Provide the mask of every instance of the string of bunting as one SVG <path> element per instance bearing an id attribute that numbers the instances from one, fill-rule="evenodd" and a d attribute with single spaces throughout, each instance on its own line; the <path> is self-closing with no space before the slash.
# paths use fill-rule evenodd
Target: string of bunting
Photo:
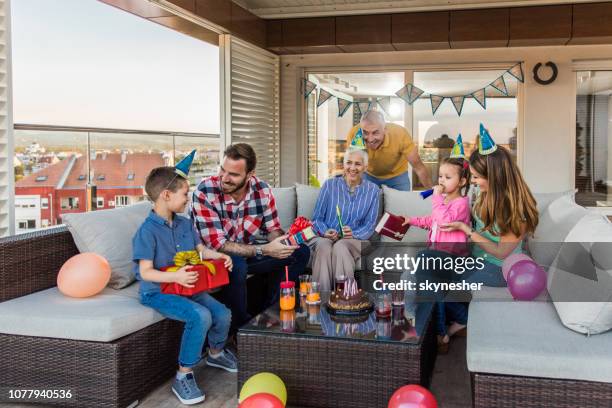
<path id="1" fill-rule="evenodd" d="M 505 96 L 508 96 L 508 89 L 504 78 L 507 73 L 522 83 L 524 82 L 524 74 L 521 62 L 515 64 L 504 72 L 504 73 L 484 87 L 463 95 L 445 96 L 429 93 L 417 87 L 412 83 L 408 83 L 394 94 L 410 105 L 411 105 L 423 95 L 429 95 L 433 116 L 437 112 L 441 105 L 446 99 L 450 100 L 459 117 L 462 112 L 466 98 L 473 98 L 483 109 L 487 110 L 486 91 L 489 88 L 493 88 Z M 319 88 L 317 99 L 317 108 L 333 97 L 337 97 L 338 109 L 338 117 L 342 117 L 348 110 L 353 105 L 360 115 L 373 108 L 373 104 L 378 104 L 383 111 L 388 114 L 391 98 L 390 96 L 380 97 L 374 101 L 362 102 L 354 102 L 336 96 L 305 78 L 303 81 L 303 94 L 306 99 L 317 88 Z"/>

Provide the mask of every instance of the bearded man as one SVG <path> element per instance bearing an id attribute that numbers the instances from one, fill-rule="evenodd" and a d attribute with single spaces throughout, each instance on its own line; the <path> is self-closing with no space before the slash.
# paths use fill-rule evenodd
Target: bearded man
<path id="1" fill-rule="evenodd" d="M 295 282 L 303 272 L 309 260 L 310 250 L 306 245 L 293 246 L 281 242 L 288 237 L 281 228 L 274 196 L 268 184 L 255 176 L 256 154 L 250 145 L 242 143 L 227 146 L 218 175 L 203 178 L 193 193 L 191 207 L 191 216 L 195 226 L 204 244 L 208 247 L 229 254 L 233 261 L 233 269 L 230 274 L 230 284 L 223 289 L 223 299 L 232 312 L 232 327 L 237 328 L 248 321 L 246 281 L 247 274 L 272 274 L 272 279 L 268 279 L 267 306 L 271 305 L 278 301 L 281 280 L 284 279 L 285 266 L 288 266 L 289 278 Z"/>

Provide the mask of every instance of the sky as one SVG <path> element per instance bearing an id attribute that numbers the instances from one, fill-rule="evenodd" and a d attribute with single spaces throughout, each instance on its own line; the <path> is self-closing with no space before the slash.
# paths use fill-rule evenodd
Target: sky
<path id="1" fill-rule="evenodd" d="M 18 123 L 206 133 L 219 133 L 219 48 L 95 0 L 20 0 L 11 2 L 12 34 L 13 122 Z"/>

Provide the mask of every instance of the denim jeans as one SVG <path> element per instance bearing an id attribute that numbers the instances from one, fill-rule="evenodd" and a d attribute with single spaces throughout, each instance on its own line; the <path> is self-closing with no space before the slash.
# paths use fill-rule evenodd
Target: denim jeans
<path id="1" fill-rule="evenodd" d="M 230 307 L 233 314 L 232 329 L 237 329 L 250 319 L 247 310 L 247 295 L 246 284 L 247 274 L 272 274 L 272 278 L 268 283 L 265 307 L 268 307 L 279 301 L 280 287 L 280 282 L 285 279 L 285 266 L 288 266 L 289 275 L 289 279 L 293 281 L 298 285 L 298 276 L 303 274 L 310 257 L 310 250 L 307 245 L 303 244 L 287 258 L 281 259 L 265 256 L 260 259 L 253 257 L 248 258 L 232 255 L 233 268 L 230 274 L 230 284 L 223 289 L 223 295 L 225 304 Z"/>
<path id="2" fill-rule="evenodd" d="M 464 281 L 468 283 L 481 283 L 485 286 L 500 287 L 506 286 L 500 266 L 484 261 L 484 267 L 481 269 L 474 268 L 466 270 L 462 275 L 445 269 L 441 270 L 436 269 L 430 270 L 418 270 L 415 275 L 414 279 L 418 282 L 428 280 L 431 282 L 455 282 Z M 436 304 L 437 318 L 437 331 L 439 335 L 446 335 L 446 328 L 447 312 L 452 320 L 460 324 L 467 324 L 468 310 L 466 306 L 462 303 L 454 302 L 444 302 L 446 292 L 438 291 L 432 292 L 419 293 L 429 299 L 435 300 Z M 445 252 L 433 250 L 426 250 L 419 253 L 429 258 L 443 258 L 454 257 L 456 256 Z"/>
<path id="3" fill-rule="evenodd" d="M 376 184 L 380 187 L 384 185 L 391 188 L 402 191 L 411 191 L 411 185 L 409 176 L 407 171 L 397 176 L 387 179 L 383 179 L 375 177 L 364 172 L 364 178 Z"/>
<path id="4" fill-rule="evenodd" d="M 226 342 L 231 322 L 231 312 L 221 303 L 205 292 L 201 292 L 191 297 L 187 297 L 156 292 L 141 294 L 141 303 L 156 310 L 167 318 L 185 323 L 179 353 L 179 365 L 183 367 L 193 367 L 201 360 L 204 341 L 208 332 L 208 342 L 211 348 L 222 349 Z"/>

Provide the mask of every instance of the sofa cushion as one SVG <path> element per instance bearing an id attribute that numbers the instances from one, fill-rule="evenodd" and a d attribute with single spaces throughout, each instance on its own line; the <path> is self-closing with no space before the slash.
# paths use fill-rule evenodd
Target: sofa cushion
<path id="1" fill-rule="evenodd" d="M 271 188 L 274 196 L 281 225 L 284 231 L 287 231 L 295 219 L 297 210 L 296 203 L 296 189 L 294 185 L 290 187 L 282 188 Z"/>
<path id="2" fill-rule="evenodd" d="M 507 287 L 491 287 L 483 285 L 480 290 L 475 290 L 471 291 L 472 301 L 507 301 L 511 302 L 514 301 L 512 295 Z M 538 302 L 550 302 L 551 300 L 548 293 L 545 289 L 541 294 L 536 297 L 533 301 Z"/>
<path id="3" fill-rule="evenodd" d="M 560 322 L 552 304 L 547 302 L 471 302 L 468 321 L 469 332 L 467 342 L 467 363 L 469 371 L 474 372 L 521 376 L 608 382 L 612 382 L 612 332 L 596 336 L 588 337 L 565 328 Z"/>
<path id="4" fill-rule="evenodd" d="M 138 283 L 134 283 L 126 288 L 119 290 L 107 288 L 98 295 L 88 298 L 69 298 L 60 293 L 56 287 L 0 303 L 0 332 L 7 334 L 92 341 L 110 342 L 161 321 L 165 318 L 153 309 L 140 304 L 138 297 Z"/>
<path id="5" fill-rule="evenodd" d="M 430 215 L 432 210 L 431 199 L 422 199 L 419 192 L 411 191 L 400 191 L 383 185 L 382 189 L 383 191 L 384 211 L 397 215 L 420 216 Z M 402 242 L 425 243 L 427 240 L 428 231 L 426 230 L 414 227 L 411 227 L 405 235 Z M 388 237 L 381 236 L 381 242 L 398 242 Z"/>
<path id="6" fill-rule="evenodd" d="M 605 332 L 612 329 L 612 225 L 605 216 L 591 210 L 587 215 L 583 217 L 567 236 L 566 241 L 549 270 L 548 279 L 548 288 L 558 314 L 564 325 L 573 330 L 587 334 L 596 334 Z"/>
<path id="7" fill-rule="evenodd" d="M 297 206 L 297 216 L 302 216 L 311 219 L 313 214 L 317 199 L 319 194 L 320 188 L 302 184 L 296 183 L 295 188 L 296 188 Z"/>
<path id="8" fill-rule="evenodd" d="M 528 243 L 529 250 L 534 260 L 546 269 L 551 265 L 558 253 L 567 235 L 582 217 L 586 215 L 587 210 L 575 203 L 571 195 L 564 195 L 553 201 L 539 218 L 539 223 L 533 237 L 529 238 Z"/>
<path id="9" fill-rule="evenodd" d="M 111 278 L 108 286 L 115 289 L 120 289 L 132 283 L 135 279 L 132 258 L 132 239 L 138 229 L 150 212 L 152 207 L 150 202 L 146 201 L 133 205 L 115 209 L 66 214 L 62 215 L 62 219 L 71 233 L 79 252 L 94 252 L 104 257 L 109 263 L 111 267 Z"/>
<path id="10" fill-rule="evenodd" d="M 540 216 L 541 217 L 543 213 L 547 210 L 550 204 L 557 199 L 565 196 L 569 197 L 574 201 L 575 194 L 575 190 L 568 190 L 568 191 L 545 193 L 533 193 L 537 205 L 537 209 Z"/>

